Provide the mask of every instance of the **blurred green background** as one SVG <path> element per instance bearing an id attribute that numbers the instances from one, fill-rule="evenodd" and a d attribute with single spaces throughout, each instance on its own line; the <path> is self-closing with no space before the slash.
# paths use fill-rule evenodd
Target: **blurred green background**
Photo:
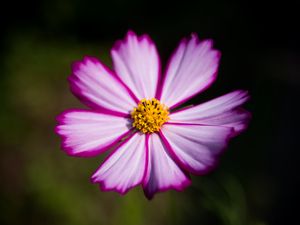
<path id="1" fill-rule="evenodd" d="M 1 178 L 0 195 L 0 224 L 65 225 L 118 225 L 122 224 L 145 225 L 183 225 L 249 225 L 294 224 L 298 211 L 299 196 L 298 191 L 299 177 L 298 173 L 299 145 L 296 141 L 299 131 L 297 124 L 299 115 L 300 59 L 298 3 L 261 3 L 241 1 L 184 1 L 179 4 L 172 2 L 164 6 L 163 2 L 145 1 L 101 1 L 41 0 L 37 1 L 9 2 L 1 7 L 2 34 L 0 40 L 0 85 L 1 91 L 0 134 L 0 174 Z M 66 78 L 70 73 L 70 63 L 87 55 L 92 55 L 111 65 L 109 51 L 115 40 L 123 37 L 129 28 L 139 33 L 148 33 L 156 42 L 163 64 L 182 37 L 196 31 L 201 38 L 212 38 L 215 42 L 215 47 L 221 50 L 222 56 L 218 79 L 212 87 L 192 100 L 188 104 L 207 100 L 239 88 L 250 90 L 251 100 L 244 106 L 254 114 L 249 129 L 230 143 L 228 151 L 224 154 L 218 168 L 207 176 L 192 178 L 193 184 L 183 192 L 170 191 L 156 196 L 152 201 L 146 200 L 140 188 L 136 188 L 123 197 L 115 193 L 101 191 L 89 182 L 89 177 L 102 161 L 104 156 L 92 158 L 80 158 L 68 157 L 60 148 L 60 139 L 54 134 L 55 116 L 67 108 L 84 107 L 70 92 Z"/>

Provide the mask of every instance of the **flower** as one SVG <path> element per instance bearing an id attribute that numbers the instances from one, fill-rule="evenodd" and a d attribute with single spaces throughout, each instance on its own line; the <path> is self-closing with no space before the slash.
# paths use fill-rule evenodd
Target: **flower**
<path id="1" fill-rule="evenodd" d="M 92 182 L 100 184 L 100 188 L 105 191 L 114 191 L 124 194 L 137 185 L 141 185 L 147 198 L 151 199 L 156 192 L 164 191 L 170 189 L 181 191 L 191 183 L 189 174 L 202 175 L 208 172 L 216 166 L 220 155 L 227 145 L 229 139 L 237 135 L 246 128 L 251 114 L 239 107 L 248 99 L 248 91 L 238 90 L 199 105 L 178 109 L 178 106 L 210 86 L 216 78 L 217 70 L 220 57 L 220 52 L 212 48 L 212 41 L 206 40 L 200 42 L 196 34 L 192 34 L 190 38 L 182 40 L 170 59 L 163 76 L 161 72 L 160 60 L 154 43 L 147 35 L 138 36 L 130 30 L 124 40 L 117 41 L 111 51 L 113 63 L 113 71 L 93 57 L 84 57 L 83 61 L 75 62 L 72 66 L 72 73 L 69 78 L 72 93 L 91 109 L 74 109 L 65 111 L 57 117 L 56 131 L 62 138 L 62 149 L 68 154 L 72 156 L 88 157 L 95 156 L 108 150 L 114 148 L 102 164 L 91 177 Z"/>

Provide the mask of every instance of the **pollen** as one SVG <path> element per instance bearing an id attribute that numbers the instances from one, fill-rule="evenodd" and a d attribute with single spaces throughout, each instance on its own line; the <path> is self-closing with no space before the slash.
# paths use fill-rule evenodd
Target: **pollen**
<path id="1" fill-rule="evenodd" d="M 140 101 L 137 107 L 135 107 L 131 113 L 131 117 L 133 120 L 132 126 L 134 127 L 143 133 L 147 134 L 155 132 L 158 132 L 163 124 L 169 119 L 168 115 L 169 115 L 168 107 L 167 107 L 158 100 L 155 98 L 150 99 L 152 100 L 143 99 Z"/>

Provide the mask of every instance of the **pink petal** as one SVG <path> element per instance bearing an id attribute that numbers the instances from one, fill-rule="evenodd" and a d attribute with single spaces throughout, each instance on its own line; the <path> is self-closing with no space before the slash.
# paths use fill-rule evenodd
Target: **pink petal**
<path id="1" fill-rule="evenodd" d="M 81 156 L 85 157 L 94 156 L 106 150 L 118 142 L 129 133 L 128 124 L 128 119 L 122 117 L 100 113 L 100 112 L 85 110 L 68 110 L 59 115 L 57 119 L 59 123 L 56 127 L 56 132 L 63 138 L 62 145 L 62 149 L 66 151 L 68 155 L 77 156 Z"/>
<path id="2" fill-rule="evenodd" d="M 155 97 L 156 89 L 160 68 L 160 63 L 158 54 L 155 45 L 148 35 L 144 35 L 139 37 L 130 30 L 124 40 L 117 41 L 113 48 L 111 52 L 112 57 L 115 71 L 123 82 L 132 90 L 135 95 L 139 100 L 143 98 L 151 98 Z"/>
<path id="3" fill-rule="evenodd" d="M 249 95 L 246 91 L 238 90 L 196 106 L 174 112 L 170 116 L 169 122 L 184 123 L 194 123 L 210 125 L 219 125 L 234 128 L 236 134 L 242 131 L 246 128 L 248 123 L 251 116 L 249 112 L 240 108 L 239 107 L 249 99 Z"/>
<path id="4" fill-rule="evenodd" d="M 118 192 L 124 194 L 130 189 L 142 182 L 145 173 L 146 163 L 146 147 L 145 143 L 146 136 L 141 134 L 137 132 L 132 136 L 121 144 L 105 161 L 96 172 L 92 175 L 92 183 L 99 183 L 102 190 L 108 191 L 113 190 Z"/>
<path id="5" fill-rule="evenodd" d="M 212 169 L 216 164 L 218 160 L 218 156 L 227 145 L 228 140 L 233 129 L 225 127 L 217 126 L 206 126 L 190 124 L 165 124 L 162 129 L 161 132 L 162 137 L 166 145 L 170 150 L 179 164 L 184 168 L 190 172 L 196 174 L 202 174 L 206 173 Z"/>
<path id="6" fill-rule="evenodd" d="M 215 79 L 219 61 L 220 53 L 216 50 L 212 49 L 212 41 L 208 40 L 200 42 L 196 34 L 193 34 L 189 40 L 183 39 L 173 54 L 170 60 L 166 71 L 165 78 L 161 91 L 157 97 L 165 104 L 171 108 L 175 107 L 207 88 Z"/>
<path id="7" fill-rule="evenodd" d="M 174 189 L 180 191 L 187 187 L 191 183 L 189 178 L 187 176 L 175 162 L 171 157 L 165 146 L 159 136 L 155 132 L 149 136 L 148 144 L 149 158 L 149 162 L 148 166 L 147 173 L 143 182 L 143 186 L 145 194 L 150 200 L 156 192 L 165 191 L 170 189 Z"/>
<path id="8" fill-rule="evenodd" d="M 118 112 L 122 114 L 128 114 L 136 104 L 136 102 L 131 95 L 130 91 L 118 80 L 112 72 L 99 61 L 95 58 L 89 57 L 85 57 L 83 61 L 74 63 L 72 67 L 72 75 L 69 77 L 70 85 L 72 92 L 87 105 L 95 109 L 104 108 L 108 110 Z"/>

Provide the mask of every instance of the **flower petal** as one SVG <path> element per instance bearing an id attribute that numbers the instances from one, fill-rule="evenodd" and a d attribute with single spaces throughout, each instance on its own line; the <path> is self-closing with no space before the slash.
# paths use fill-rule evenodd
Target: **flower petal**
<path id="1" fill-rule="evenodd" d="M 135 95 L 139 100 L 143 98 L 151 98 L 155 97 L 156 89 L 159 75 L 160 71 L 160 62 L 158 54 L 155 45 L 148 35 L 144 35 L 139 37 L 131 31 L 129 31 L 126 36 L 125 40 L 121 40 L 117 41 L 113 48 L 111 52 L 112 57 L 115 71 L 123 82 L 132 90 Z"/>
<path id="2" fill-rule="evenodd" d="M 92 176 L 92 183 L 100 183 L 101 190 L 109 191 L 111 190 L 116 191 L 124 195 L 128 190 L 141 183 L 143 179 L 145 171 L 147 159 L 146 153 L 145 136 L 137 132 L 132 136 L 122 143 L 105 161 L 100 167 Z"/>
<path id="3" fill-rule="evenodd" d="M 163 143 L 158 134 L 154 133 L 149 136 L 148 144 L 149 158 L 149 162 L 148 166 L 147 173 L 143 182 L 143 186 L 146 197 L 150 199 L 153 197 L 156 192 L 165 191 L 170 189 L 174 189 L 180 191 L 187 187 L 191 183 L 189 178 L 187 176 L 171 157 L 169 152 L 167 151 L 166 147 Z"/>
<path id="4" fill-rule="evenodd" d="M 72 74 L 69 79 L 71 90 L 75 95 L 87 105 L 95 109 L 100 109 L 104 108 L 108 110 L 113 111 L 119 112 L 124 114 L 128 114 L 136 104 L 130 92 L 115 76 L 112 72 L 99 61 L 95 58 L 89 57 L 85 57 L 83 61 L 79 62 L 75 62 L 72 66 Z"/>
<path id="5" fill-rule="evenodd" d="M 234 128 L 236 135 L 242 131 L 246 128 L 251 116 L 249 112 L 238 107 L 244 103 L 250 98 L 247 92 L 242 90 L 238 90 L 193 107 L 188 108 L 181 110 L 176 111 L 171 114 L 169 122 L 186 123 L 194 123 L 210 125 L 219 125 Z"/>
<path id="6" fill-rule="evenodd" d="M 161 130 L 161 134 L 166 146 L 168 146 L 170 150 L 174 155 L 177 162 L 185 169 L 192 173 L 197 174 L 202 174 L 206 173 L 212 169 L 216 164 L 218 160 L 218 156 L 227 145 L 228 139 L 231 135 L 232 129 L 230 128 L 218 126 L 206 126 L 190 124 L 165 124 Z"/>
<path id="7" fill-rule="evenodd" d="M 168 64 L 163 85 L 160 92 L 157 97 L 165 104 L 171 108 L 173 108 L 186 101 L 190 98 L 207 88 L 215 79 L 219 61 L 220 53 L 216 50 L 212 49 L 212 40 L 207 40 L 200 42 L 196 34 L 193 34 L 189 40 L 183 39 L 179 45 L 179 46 L 173 54 Z"/>
<path id="8" fill-rule="evenodd" d="M 124 137 L 128 134 L 128 119 L 121 117 L 112 115 L 104 114 L 100 112 L 93 111 L 87 110 L 68 110 L 59 115 L 57 119 L 59 123 L 56 127 L 56 133 L 62 137 L 62 149 L 68 154 L 74 156 L 78 156 L 87 157 L 94 156 L 106 150 L 112 146 L 117 143 Z"/>

